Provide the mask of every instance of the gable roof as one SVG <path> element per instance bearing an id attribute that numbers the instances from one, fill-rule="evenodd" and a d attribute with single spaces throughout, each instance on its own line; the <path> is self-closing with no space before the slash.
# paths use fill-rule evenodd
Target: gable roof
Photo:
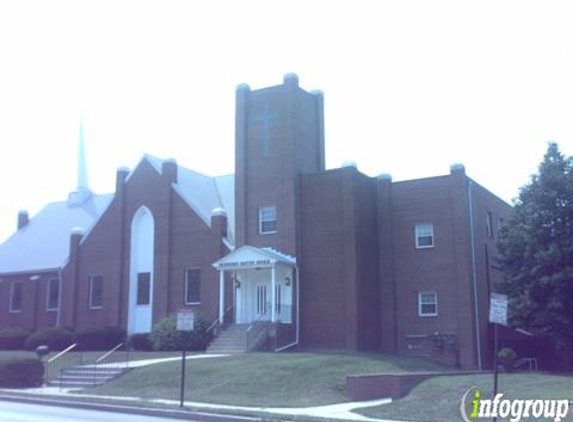
<path id="1" fill-rule="evenodd" d="M 45 206 L 38 214 L 31 218 L 28 224 L 17 231 L 2 244 L 0 244 L 0 273 L 16 273 L 57 269 L 62 267 L 69 255 L 70 232 L 73 228 L 80 227 L 87 233 L 107 208 L 113 198 L 114 194 L 100 195 L 92 194 L 80 203 L 71 200 L 51 203 Z"/>
<path id="2" fill-rule="evenodd" d="M 211 224 L 211 213 L 216 208 L 222 208 L 227 212 L 228 230 L 227 238 L 232 245 L 234 242 L 234 174 L 216 177 L 212 177 L 178 165 L 177 182 L 171 185 L 173 188 L 182 198 L 203 220 L 209 227 Z M 158 173 L 162 175 L 162 165 L 165 160 L 146 154 L 143 159 L 147 160 Z"/>

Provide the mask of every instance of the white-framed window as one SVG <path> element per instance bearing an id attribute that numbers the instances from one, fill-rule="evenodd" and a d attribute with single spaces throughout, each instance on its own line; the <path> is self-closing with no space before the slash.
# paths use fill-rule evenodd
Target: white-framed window
<path id="1" fill-rule="evenodd" d="M 430 248 L 434 247 L 435 244 L 434 239 L 434 233 L 433 224 L 419 224 L 415 226 L 415 244 L 417 249 Z"/>
<path id="2" fill-rule="evenodd" d="M 9 311 L 12 313 L 18 313 L 22 311 L 23 292 L 22 291 L 23 285 L 22 287 L 22 282 L 12 282 L 10 292 Z"/>
<path id="3" fill-rule="evenodd" d="M 259 234 L 271 234 L 277 232 L 277 211 L 276 206 L 266 206 L 259 209 Z"/>
<path id="4" fill-rule="evenodd" d="M 150 305 L 151 301 L 151 273 L 147 272 L 137 273 L 137 286 L 136 305 Z"/>
<path id="5" fill-rule="evenodd" d="M 46 290 L 46 311 L 57 311 L 59 307 L 59 297 L 60 291 L 59 293 L 60 286 L 59 279 L 49 279 L 47 283 Z"/>
<path id="6" fill-rule="evenodd" d="M 437 316 L 438 314 L 438 297 L 436 292 L 418 292 L 418 314 L 420 317 Z"/>
<path id="7" fill-rule="evenodd" d="M 190 305 L 201 304 L 201 273 L 200 268 L 187 268 L 185 271 L 185 304 Z"/>
<path id="8" fill-rule="evenodd" d="M 103 276 L 93 275 L 89 277 L 89 296 L 88 307 L 91 309 L 99 309 L 103 308 Z"/>

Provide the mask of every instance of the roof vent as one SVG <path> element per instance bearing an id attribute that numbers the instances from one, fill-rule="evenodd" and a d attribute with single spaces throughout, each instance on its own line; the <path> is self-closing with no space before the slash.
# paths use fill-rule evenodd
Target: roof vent
<path id="1" fill-rule="evenodd" d="M 461 163 L 455 163 L 450 166 L 450 173 L 458 172 L 465 173 L 465 166 Z"/>
<path id="2" fill-rule="evenodd" d="M 345 168 L 348 167 L 352 167 L 357 168 L 357 163 L 355 161 L 349 160 L 343 162 L 341 167 Z"/>
<path id="3" fill-rule="evenodd" d="M 298 75 L 294 73 L 286 73 L 283 78 L 284 84 L 291 84 L 295 86 L 298 86 L 299 78 L 298 80 Z"/>
<path id="4" fill-rule="evenodd" d="M 392 181 L 392 177 L 391 174 L 387 173 L 382 173 L 377 176 L 377 180 L 380 181 Z"/>

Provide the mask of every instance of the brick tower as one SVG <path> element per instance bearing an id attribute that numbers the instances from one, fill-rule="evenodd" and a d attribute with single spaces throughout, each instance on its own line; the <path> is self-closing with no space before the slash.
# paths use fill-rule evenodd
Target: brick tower
<path id="1" fill-rule="evenodd" d="M 270 246 L 290 255 L 296 255 L 297 197 L 298 174 L 324 171 L 324 127 L 323 96 L 321 91 L 308 92 L 298 87 L 298 77 L 294 74 L 286 74 L 282 85 L 251 91 L 248 85 L 239 85 L 236 94 L 236 122 L 235 134 L 236 151 L 235 174 L 236 222 L 236 246 L 249 245 L 260 247 Z"/>

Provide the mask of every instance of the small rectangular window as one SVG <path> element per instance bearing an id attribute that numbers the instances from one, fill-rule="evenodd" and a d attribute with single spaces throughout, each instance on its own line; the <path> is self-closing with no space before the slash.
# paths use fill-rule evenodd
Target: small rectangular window
<path id="1" fill-rule="evenodd" d="M 47 285 L 46 306 L 46 310 L 50 311 L 54 311 L 58 310 L 59 306 L 59 288 L 60 284 L 58 279 L 49 279 Z"/>
<path id="2" fill-rule="evenodd" d="M 201 274 L 199 268 L 188 268 L 185 272 L 185 304 L 199 304 L 201 301 Z"/>
<path id="3" fill-rule="evenodd" d="M 276 206 L 267 206 L 259 209 L 259 230 L 260 234 L 271 234 L 277 232 L 277 211 Z"/>
<path id="4" fill-rule="evenodd" d="M 486 222 L 486 227 L 487 235 L 489 238 L 493 238 L 493 219 L 492 214 L 489 210 L 487 213 Z"/>
<path id="5" fill-rule="evenodd" d="M 151 275 L 148 271 L 144 273 L 138 273 L 137 277 L 137 305 L 150 305 L 150 298 L 151 290 L 150 292 L 151 283 L 150 279 Z"/>
<path id="6" fill-rule="evenodd" d="M 103 276 L 89 276 L 89 309 L 99 309 L 103 307 Z"/>
<path id="7" fill-rule="evenodd" d="M 504 226 L 504 220 L 503 218 L 499 218 L 498 223 L 497 231 L 498 233 L 498 237 L 501 236 L 501 233 Z"/>
<path id="8" fill-rule="evenodd" d="M 22 308 L 22 282 L 14 282 L 11 286 L 10 297 L 9 310 L 14 313 L 21 312 Z"/>
<path id="9" fill-rule="evenodd" d="M 420 292 L 418 295 L 418 310 L 419 316 L 438 316 L 438 307 L 437 292 Z"/>
<path id="10" fill-rule="evenodd" d="M 430 248 L 434 247 L 434 232 L 432 224 L 420 224 L 415 226 L 415 236 L 416 248 L 420 249 L 425 248 Z"/>

